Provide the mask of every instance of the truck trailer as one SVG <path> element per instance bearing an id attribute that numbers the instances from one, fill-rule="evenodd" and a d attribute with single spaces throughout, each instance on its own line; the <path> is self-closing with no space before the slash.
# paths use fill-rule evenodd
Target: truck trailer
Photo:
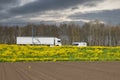
<path id="1" fill-rule="evenodd" d="M 56 46 L 61 46 L 62 44 L 61 43 L 61 39 L 54 37 L 17 37 L 16 42 L 16 44 L 20 44 L 27 45 L 28 44 L 33 45 L 37 44 L 35 45 L 43 45 Z"/>

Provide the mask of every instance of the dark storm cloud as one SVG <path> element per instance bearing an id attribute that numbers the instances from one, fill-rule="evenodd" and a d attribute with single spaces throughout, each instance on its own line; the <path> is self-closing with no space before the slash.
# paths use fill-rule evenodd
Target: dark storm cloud
<path id="1" fill-rule="evenodd" d="M 11 6 L 12 5 L 16 5 L 16 3 L 19 3 L 19 0 L 0 0 L 0 10 L 4 9 Z"/>
<path id="2" fill-rule="evenodd" d="M 36 0 L 30 3 L 26 4 L 22 6 L 19 6 L 20 2 L 20 0 L 0 0 L 0 20 L 15 17 L 13 16 L 25 15 L 30 16 L 28 15 L 33 13 L 33 17 L 34 16 L 38 13 L 36 12 L 41 12 L 43 13 L 44 11 L 55 10 L 60 10 L 65 9 L 70 7 L 72 10 L 76 8 L 77 10 L 77 7 L 76 7 L 78 4 L 89 3 L 92 1 L 96 2 L 97 1 L 101 1 L 99 0 L 89 0 L 91 1 L 87 0 Z M 88 4 L 88 6 L 90 5 L 92 4 Z"/>
<path id="3" fill-rule="evenodd" d="M 21 0 L 0 0 L 0 20 L 3 20 L 11 17 L 15 15 L 14 14 L 10 14 L 8 10 L 7 12 L 7 10 L 15 6 L 19 5 L 20 1 Z"/>
<path id="4" fill-rule="evenodd" d="M 14 8 L 10 10 L 11 13 L 16 14 L 26 14 L 38 12 L 42 12 L 52 10 L 59 10 L 62 9 L 60 10 L 68 8 L 73 6 L 73 7 L 79 4 L 82 4 L 88 2 L 86 3 L 93 1 L 102 1 L 100 0 L 38 0 L 36 1 L 23 6 Z M 88 3 L 87 5 L 89 5 Z"/>
<path id="5" fill-rule="evenodd" d="M 83 5 L 87 8 L 88 6 L 88 9 L 92 7 L 97 7 L 99 3 L 101 3 L 106 0 L 36 0 L 32 2 L 20 6 L 20 1 L 22 0 L 0 0 L 0 22 L 11 22 L 9 23 L 16 22 L 20 22 L 24 21 L 25 23 L 25 20 L 29 22 L 31 17 L 33 17 L 33 18 L 38 16 L 39 14 L 39 17 L 41 13 L 43 16 L 45 11 L 50 11 L 52 10 L 53 12 L 57 10 L 60 11 L 58 10 L 64 11 L 64 10 L 69 8 L 71 11 L 80 10 L 80 7 L 77 5 Z M 92 20 L 96 19 L 101 20 L 107 22 L 111 22 L 117 24 L 115 23 L 120 23 L 120 18 L 119 13 L 120 15 L 120 10 L 116 10 L 112 9 L 114 10 L 107 9 L 110 11 L 104 11 L 104 9 L 96 13 L 90 12 L 92 13 L 86 13 L 82 14 L 80 13 L 76 13 L 70 14 L 72 16 L 65 16 L 67 17 L 74 20 L 77 19 L 83 19 Z M 52 14 L 47 13 L 49 14 L 46 15 L 50 16 L 54 16 L 51 18 L 55 18 L 56 14 L 52 13 Z M 105 8 L 107 6 L 106 4 Z M 93 11 L 96 12 L 96 10 Z M 65 12 L 60 12 L 63 13 Z M 67 14 L 66 11 L 65 13 Z M 69 14 L 69 12 L 67 13 Z M 59 13 L 58 14 L 59 16 Z M 22 17 L 19 17 L 20 16 Z"/>
<path id="6" fill-rule="evenodd" d="M 89 13 L 83 14 L 79 13 L 69 16 L 69 18 L 76 19 L 85 19 L 92 20 L 96 19 L 104 21 L 108 23 L 116 24 L 120 23 L 120 9 L 116 9 L 118 10 L 108 10 L 94 13 Z"/>
<path id="7" fill-rule="evenodd" d="M 2 19 L 9 18 L 11 15 L 7 13 L 0 13 L 0 19 Z"/>
<path id="8" fill-rule="evenodd" d="M 6 4 L 16 2 L 18 0 L 0 0 L 0 4 Z"/>

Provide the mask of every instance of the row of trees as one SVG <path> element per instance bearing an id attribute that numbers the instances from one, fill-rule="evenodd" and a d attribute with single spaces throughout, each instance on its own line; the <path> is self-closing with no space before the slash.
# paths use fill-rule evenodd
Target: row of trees
<path id="1" fill-rule="evenodd" d="M 16 37 L 19 36 L 31 36 L 48 37 L 57 37 L 61 39 L 62 40 L 62 44 L 67 45 L 73 44 L 71 43 L 76 41 L 80 42 L 83 41 L 88 43 L 88 45 L 93 46 L 115 46 L 120 45 L 120 26 L 115 26 L 107 25 L 100 23 L 96 21 L 97 22 L 91 22 L 83 24 L 85 25 L 79 26 L 81 25 L 76 25 L 73 23 L 67 24 L 63 23 L 59 25 L 54 24 L 48 25 L 43 23 L 38 25 L 32 24 L 31 24 L 24 26 L 11 26 L 13 27 L 7 26 L 0 26 L 0 43 L 3 44 L 15 44 L 16 42 Z"/>

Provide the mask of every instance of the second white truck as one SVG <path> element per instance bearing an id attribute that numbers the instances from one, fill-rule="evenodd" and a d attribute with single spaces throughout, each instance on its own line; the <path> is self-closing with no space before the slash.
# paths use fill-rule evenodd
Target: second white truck
<path id="1" fill-rule="evenodd" d="M 61 41 L 62 40 L 55 37 L 17 37 L 16 42 L 16 44 L 28 44 L 33 45 L 31 44 L 44 45 L 57 46 L 61 46 L 62 45 Z"/>
<path id="2" fill-rule="evenodd" d="M 87 43 L 85 42 L 73 42 L 72 45 L 80 47 L 86 47 L 87 45 Z"/>

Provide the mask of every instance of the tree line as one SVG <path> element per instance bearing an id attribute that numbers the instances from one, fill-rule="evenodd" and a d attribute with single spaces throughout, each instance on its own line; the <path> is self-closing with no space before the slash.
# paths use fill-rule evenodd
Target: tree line
<path id="1" fill-rule="evenodd" d="M 30 24 L 23 26 L 18 26 L 20 25 L 14 26 L 0 26 L 0 44 L 16 44 L 16 37 L 21 36 L 31 36 L 36 37 L 34 36 L 41 37 L 57 37 L 61 39 L 63 45 L 71 45 L 73 41 L 74 42 L 87 42 L 89 46 L 116 46 L 120 45 L 120 25 L 116 25 L 116 26 L 104 24 L 97 21 L 95 21 L 93 22 L 85 23 L 85 24 L 81 26 L 82 25 L 77 25 L 73 23 L 72 22 L 68 24 L 64 23 L 58 24 L 60 25 L 54 24 L 47 24 L 43 23 L 39 24 Z"/>

